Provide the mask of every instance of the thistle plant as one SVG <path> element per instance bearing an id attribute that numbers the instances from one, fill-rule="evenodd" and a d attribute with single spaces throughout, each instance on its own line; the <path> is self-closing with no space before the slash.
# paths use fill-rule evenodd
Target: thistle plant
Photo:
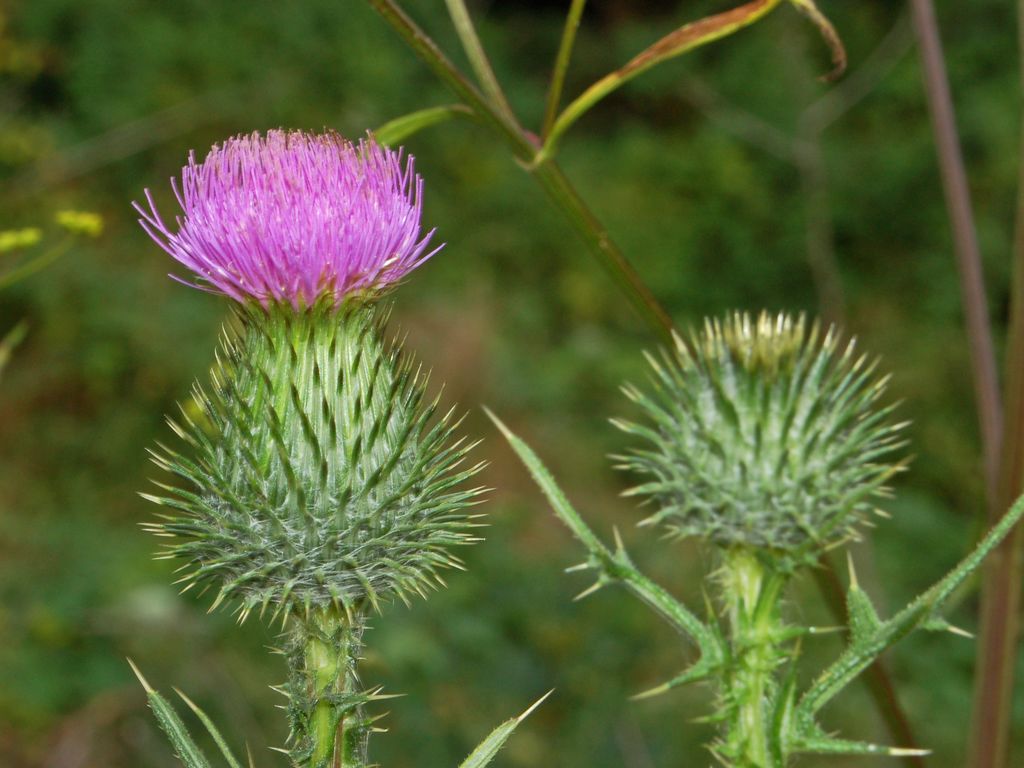
<path id="1" fill-rule="evenodd" d="M 389 310 L 382 299 L 406 275 L 438 251 L 420 228 L 422 182 L 409 158 L 366 139 L 355 145 L 336 135 L 275 131 L 233 138 L 213 148 L 201 163 L 193 155 L 173 188 L 184 213 L 168 226 L 147 190 L 140 223 L 159 245 L 195 275 L 187 284 L 234 299 L 234 320 L 225 331 L 209 385 L 193 388 L 194 407 L 170 423 L 182 446 L 159 446 L 154 461 L 182 482 L 144 496 L 165 510 L 147 529 L 170 540 L 163 555 L 183 562 L 179 584 L 214 594 L 212 606 L 233 605 L 241 622 L 253 614 L 282 622 L 290 677 L 280 690 L 287 696 L 290 734 L 286 752 L 295 766 L 357 768 L 367 764 L 367 745 L 375 718 L 366 707 L 382 694 L 360 683 L 358 667 L 367 615 L 395 598 L 405 602 L 443 583 L 440 570 L 461 565 L 452 548 L 472 543 L 481 488 L 466 485 L 482 466 L 466 462 L 473 444 L 456 435 L 458 420 L 426 395 L 427 376 L 383 331 Z M 206 764 L 168 704 L 145 683 L 157 714 L 189 768 Z M 234 761 L 218 733 L 213 732 L 229 763 Z"/>
<path id="2" fill-rule="evenodd" d="M 449 16 L 472 71 L 465 73 L 409 14 L 400 0 L 367 0 L 380 16 L 456 98 L 458 103 L 419 110 L 390 121 L 377 131 L 382 141 L 395 142 L 447 120 L 468 117 L 486 129 L 510 150 L 521 167 L 535 179 L 554 208 L 561 211 L 596 261 L 650 329 L 665 343 L 673 344 L 674 328 L 671 316 L 602 223 L 558 164 L 557 151 L 573 127 L 598 103 L 639 76 L 702 47 L 724 40 L 754 25 L 782 6 L 794 7 L 817 28 L 832 54 L 832 70 L 821 79 L 830 82 L 841 78 L 848 62 L 842 39 L 827 16 L 813 0 L 754 0 L 677 27 L 590 85 L 563 107 L 563 100 L 577 35 L 587 0 L 571 0 L 566 13 L 563 31 L 551 71 L 541 124 L 530 131 L 510 104 L 494 71 L 465 0 L 445 0 Z M 877 710 L 896 739 L 914 741 L 904 713 L 891 695 L 892 683 L 883 665 L 875 663 L 869 673 L 869 689 Z M 816 577 L 830 612 L 841 622 L 844 611 L 843 591 L 836 587 L 838 577 L 831 561 L 825 560 Z M 803 115 L 808 116 L 826 104 L 856 101 L 869 67 L 866 61 L 855 76 L 811 105 Z M 809 229 L 809 242 L 825 241 L 828 232 L 814 233 Z M 809 250 L 812 272 L 819 259 Z M 972 317 L 985 317 L 975 306 Z M 814 217 L 808 217 L 808 228 L 813 228 Z M 793 143 L 808 146 L 803 137 Z M 812 159 L 816 152 L 798 154 Z"/>
<path id="3" fill-rule="evenodd" d="M 554 510 L 586 548 L 589 558 L 578 568 L 597 572 L 597 581 L 583 596 L 611 583 L 623 584 L 695 644 L 700 656 L 685 672 L 639 696 L 661 695 L 683 684 L 704 681 L 714 690 L 714 711 L 708 719 L 720 725 L 711 751 L 722 764 L 734 768 L 784 768 L 800 753 L 909 756 L 922 751 L 846 740 L 820 725 L 819 711 L 890 646 L 915 628 L 958 631 L 941 617 L 942 604 L 1024 514 L 1024 500 L 1020 500 L 957 567 L 894 616 L 883 621 L 858 583 L 851 564 L 847 598 L 848 632 L 845 650 L 801 692 L 798 684 L 801 647 L 817 630 L 795 624 L 786 611 L 785 590 L 794 572 L 815 566 L 823 553 L 857 538 L 877 511 L 876 502 L 887 494 L 886 482 L 903 467 L 901 425 L 892 420 L 894 405 L 883 403 L 887 379 L 876 375 L 877 364 L 857 352 L 855 344 L 798 317 L 736 314 L 709 322 L 686 340 L 676 336 L 674 348 L 649 356 L 652 386 L 624 388 L 644 418 L 613 423 L 640 443 L 616 458 L 618 465 L 642 480 L 625 494 L 640 497 L 654 510 L 640 524 L 661 526 L 672 540 L 694 536 L 712 548 L 716 569 L 706 581 L 718 598 L 702 618 L 636 569 L 616 532 L 616 547 L 607 547 L 585 523 L 532 450 L 499 420 L 495 420 L 544 492 Z"/>

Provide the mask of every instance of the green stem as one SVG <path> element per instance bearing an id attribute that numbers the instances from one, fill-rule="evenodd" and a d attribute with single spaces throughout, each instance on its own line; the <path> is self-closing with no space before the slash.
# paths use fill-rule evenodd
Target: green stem
<path id="1" fill-rule="evenodd" d="M 667 345 L 673 345 L 673 323 L 671 318 L 612 239 L 609 233 L 589 208 L 558 165 L 549 161 L 531 168 L 530 173 L 581 236 L 602 267 L 617 286 L 624 292 L 636 311 Z"/>
<path id="2" fill-rule="evenodd" d="M 585 241 L 590 251 L 644 320 L 667 342 L 671 343 L 672 323 L 667 313 L 647 287 L 605 229 L 587 207 L 559 167 L 552 161 L 538 162 L 539 147 L 509 118 L 497 111 L 448 59 L 429 36 L 392 0 L 367 0 L 370 4 L 442 81 L 468 106 L 476 113 L 482 123 L 501 137 L 508 145 L 516 158 L 535 178 Z"/>
<path id="3" fill-rule="evenodd" d="M 892 740 L 901 746 L 910 750 L 917 749 L 918 743 L 908 717 L 901 704 L 889 669 L 882 658 L 876 658 L 865 671 L 864 681 L 880 715 L 888 727 Z M 828 609 L 837 620 L 847 623 L 846 589 L 839 578 L 833 558 L 825 552 L 814 570 L 813 575 Z M 901 757 L 904 764 L 913 768 L 925 768 L 924 756 L 908 753 Z"/>
<path id="4" fill-rule="evenodd" d="M 551 81 L 547 97 L 545 114 L 542 126 L 542 138 L 546 139 L 552 128 L 557 117 L 567 70 L 586 0 L 572 0 L 563 31 L 558 52 L 556 58 Z"/>
<path id="5" fill-rule="evenodd" d="M 510 106 L 483 48 L 465 4 L 463 0 L 446 0 L 449 13 L 468 59 L 481 85 L 495 106 L 508 120 L 515 122 L 514 114 Z"/>
<path id="6" fill-rule="evenodd" d="M 363 712 L 363 705 L 370 697 L 360 690 L 356 668 L 361 646 L 362 624 L 335 610 L 317 610 L 304 617 L 293 617 L 292 642 L 289 655 L 291 673 L 288 686 L 292 747 L 289 754 L 297 768 L 365 768 L 367 761 L 368 723 Z"/>
<path id="7" fill-rule="evenodd" d="M 471 108 L 485 125 L 501 136 L 511 147 L 517 159 L 523 162 L 531 162 L 536 149 L 512 120 L 499 112 L 486 100 L 484 96 L 445 55 L 436 44 L 393 0 L 367 0 L 370 4 L 443 83 L 458 96 L 459 100 Z"/>
<path id="8" fill-rule="evenodd" d="M 776 8 L 783 0 L 752 0 L 741 7 L 705 18 L 682 27 L 643 51 L 622 67 L 608 74 L 590 86 L 558 115 L 546 137 L 541 154 L 542 159 L 553 157 L 560 139 L 571 126 L 597 103 L 634 78 L 666 60 L 727 36 L 754 23 Z"/>
<path id="9" fill-rule="evenodd" d="M 785 630 L 778 610 L 785 577 L 766 568 L 755 552 L 743 547 L 726 551 L 721 572 L 722 592 L 730 627 L 731 664 L 725 669 L 723 697 L 726 707 L 725 735 L 719 750 L 733 768 L 782 768 L 773 746 L 772 730 L 778 687 L 776 671 L 788 654 L 781 646 Z"/>

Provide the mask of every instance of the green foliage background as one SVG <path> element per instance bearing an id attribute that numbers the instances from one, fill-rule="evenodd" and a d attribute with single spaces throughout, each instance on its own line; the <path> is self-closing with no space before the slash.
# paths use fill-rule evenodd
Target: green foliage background
<path id="1" fill-rule="evenodd" d="M 129 204 L 147 185 L 170 210 L 169 178 L 187 155 L 235 133 L 277 127 L 336 128 L 352 137 L 405 112 L 451 99 L 373 13 L 358 0 L 235 3 L 230 0 L 20 0 L 8 12 L 0 80 L 0 229 L 31 224 L 62 205 L 96 209 L 107 219 L 106 235 L 0 296 L 0 331 L 26 316 L 31 332 L 0 380 L 0 764 L 14 768 L 145 768 L 174 765 L 123 657 L 132 656 L 158 688 L 177 685 L 217 717 L 238 746 L 248 740 L 259 766 L 278 764 L 283 722 L 267 684 L 284 680 L 283 659 L 265 653 L 276 631 L 206 613 L 204 600 L 175 594 L 169 565 L 149 558 L 156 545 L 136 525 L 154 513 L 136 495 L 156 473 L 144 450 L 169 433 L 162 420 L 209 366 L 226 303 L 168 281 L 172 263 L 137 227 Z M 581 556 L 477 406 L 489 404 L 537 449 L 602 534 L 619 525 L 637 562 L 694 603 L 709 560 L 696 546 L 663 543 L 632 527 L 640 513 L 616 495 L 626 484 L 604 456 L 621 445 L 606 417 L 630 412 L 617 385 L 645 377 L 641 351 L 654 343 L 574 236 L 507 153 L 471 124 L 433 128 L 407 142 L 427 183 L 426 218 L 449 245 L 397 293 L 396 321 L 452 400 L 471 410 L 467 431 L 487 438 L 490 528 L 448 590 L 409 610 L 395 605 L 370 630 L 365 680 L 408 695 L 393 702 L 373 754 L 388 768 L 455 765 L 488 730 L 553 687 L 557 692 L 515 735 L 502 759 L 507 766 L 658 766 L 707 764 L 707 726 L 689 723 L 705 711 L 706 693 L 697 688 L 634 704 L 626 698 L 678 672 L 687 658 L 675 637 L 625 594 L 608 590 L 577 604 L 570 598 L 587 584 L 561 572 Z M 814 79 L 828 61 L 812 29 L 787 8 L 747 32 L 642 77 L 588 115 L 565 141 L 561 158 L 570 176 L 681 326 L 732 308 L 821 311 L 806 242 L 809 197 L 794 163 L 770 151 L 772 130 L 795 136 L 803 109 L 828 90 Z M 909 33 L 900 31 L 886 76 L 822 135 L 827 187 L 814 190 L 830 213 L 847 326 L 895 373 L 892 389 L 905 403 L 916 458 L 871 546 L 856 547 L 864 583 L 891 609 L 937 578 L 977 537 L 981 495 L 979 450 L 952 252 L 916 56 Z M 1017 158 L 1019 83 L 1011 3 L 939 1 L 997 328 L 1005 321 Z M 889 661 L 931 766 L 961 766 L 968 727 L 974 644 L 962 638 L 921 634 L 903 642 Z M 523 120 L 539 123 L 547 73 L 560 30 L 559 5 L 501 1 L 489 6 L 481 34 Z M 593 0 L 567 86 L 572 95 L 683 20 L 723 8 L 721 2 L 637 3 Z M 900 18 L 901 7 L 874 0 L 855 4 L 826 2 L 858 69 Z M 862 690 L 829 709 L 825 720 L 851 736 L 887 740 Z M 407 7 L 453 54 L 457 48 L 439 0 L 409 0 Z M 799 585 L 791 609 L 809 621 L 829 622 L 810 580 Z M 955 624 L 974 628 L 977 597 L 971 592 L 954 613 Z M 814 641 L 812 659 L 836 652 L 839 638 Z M 761 120 L 748 131 L 735 108 Z"/>

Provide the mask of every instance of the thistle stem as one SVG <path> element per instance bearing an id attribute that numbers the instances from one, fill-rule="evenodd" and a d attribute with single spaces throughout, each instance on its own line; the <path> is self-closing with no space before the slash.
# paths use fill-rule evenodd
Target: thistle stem
<path id="1" fill-rule="evenodd" d="M 515 124 L 515 117 L 480 41 L 464 0 L 446 0 L 449 13 L 466 54 L 481 86 L 489 97 L 492 103 L 506 118 Z"/>
<path id="2" fill-rule="evenodd" d="M 670 317 L 601 224 L 597 220 L 561 170 L 551 159 L 539 163 L 540 148 L 518 125 L 488 102 L 480 92 L 447 58 L 432 39 L 392 0 L 367 0 L 370 4 L 437 76 L 474 112 L 481 122 L 504 140 L 516 158 L 535 179 L 584 240 L 593 256 L 625 295 L 639 315 L 667 344 L 672 344 L 672 323 Z"/>
<path id="3" fill-rule="evenodd" d="M 753 551 L 745 548 L 736 548 L 726 552 L 721 573 L 722 593 L 730 628 L 731 663 L 725 670 L 723 697 L 726 710 L 726 728 L 720 752 L 732 768 L 780 768 L 781 764 L 774 757 L 772 729 L 777 683 L 775 671 L 788 654 L 780 646 L 785 633 L 779 610 L 780 595 L 785 582 L 784 576 L 767 568 Z"/>
<path id="4" fill-rule="evenodd" d="M 288 686 L 292 747 L 289 754 L 297 768 L 362 768 L 366 765 L 369 728 L 363 712 L 363 705 L 369 696 L 360 690 L 356 667 L 361 646 L 362 625 L 358 619 L 352 621 L 342 613 L 332 610 L 313 611 L 308 617 L 295 617 L 290 658 L 291 675 Z"/>
<path id="5" fill-rule="evenodd" d="M 565 79 L 575 40 L 585 5 L 587 0 L 571 0 L 571 5 L 565 22 L 548 92 L 541 136 L 545 139 L 550 132 L 557 118 Z"/>
<path id="6" fill-rule="evenodd" d="M 683 26 L 663 38 L 637 55 L 622 67 L 608 74 L 590 86 L 558 115 L 545 137 L 540 156 L 544 161 L 554 156 L 560 139 L 575 122 L 600 101 L 629 81 L 666 60 L 727 36 L 756 22 L 780 5 L 782 0 L 751 0 L 740 7 L 711 16 Z"/>

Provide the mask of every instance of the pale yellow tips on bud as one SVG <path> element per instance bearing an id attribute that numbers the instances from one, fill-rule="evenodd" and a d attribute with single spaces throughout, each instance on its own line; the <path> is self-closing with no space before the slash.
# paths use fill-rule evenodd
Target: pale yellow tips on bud
<path id="1" fill-rule="evenodd" d="M 795 318 L 784 314 L 772 315 L 764 311 L 755 318 L 746 313 L 736 312 L 722 320 L 708 320 L 702 340 L 704 357 L 714 359 L 724 351 L 748 372 L 760 372 L 770 376 L 790 367 L 800 354 L 806 343 L 813 342 L 817 335 L 817 327 L 812 327 L 809 339 L 806 320 L 802 315 Z"/>

